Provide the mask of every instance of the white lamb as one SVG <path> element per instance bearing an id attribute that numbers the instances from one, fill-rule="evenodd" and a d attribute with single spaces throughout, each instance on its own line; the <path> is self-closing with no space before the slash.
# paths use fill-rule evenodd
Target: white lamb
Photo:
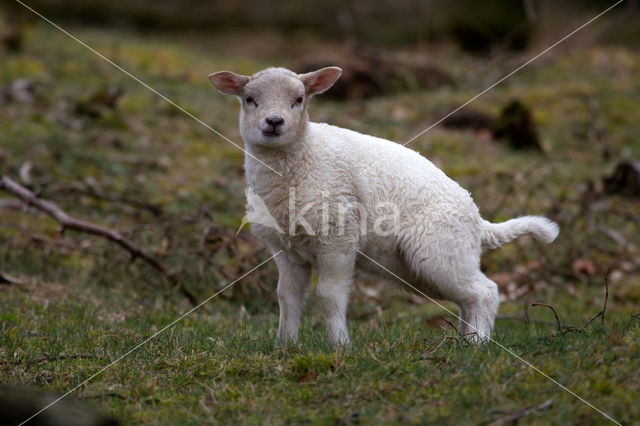
<path id="1" fill-rule="evenodd" d="M 478 342 L 490 338 L 499 302 L 498 286 L 480 271 L 481 246 L 496 248 L 524 234 L 531 234 L 540 242 L 551 243 L 559 232 L 557 225 L 544 217 L 526 216 L 496 224 L 483 220 L 470 194 L 428 160 L 416 152 L 393 142 L 322 123 L 309 122 L 307 108 L 310 98 L 329 89 L 342 73 L 336 66 L 301 75 L 282 68 L 268 68 L 249 77 L 222 70 L 208 76 L 220 93 L 238 96 L 241 102 L 240 129 L 246 150 L 245 165 L 249 196 L 247 208 L 253 231 L 274 252 L 279 272 L 277 291 L 280 307 L 279 340 L 297 340 L 305 296 L 310 283 L 312 267 L 318 270 L 317 292 L 330 341 L 337 346 L 350 344 L 345 315 L 355 269 L 392 277 L 367 256 L 431 297 L 452 301 L 460 306 L 461 332 Z"/>

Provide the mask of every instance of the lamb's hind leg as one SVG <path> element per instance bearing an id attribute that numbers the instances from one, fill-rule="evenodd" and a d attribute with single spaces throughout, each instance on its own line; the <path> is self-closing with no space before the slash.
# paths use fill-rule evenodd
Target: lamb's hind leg
<path id="1" fill-rule="evenodd" d="M 478 342 L 483 342 L 490 339 L 495 319 L 499 304 L 499 295 L 497 285 L 483 274 L 482 272 L 478 271 L 463 289 L 463 296 L 456 301 L 460 308 L 460 327 L 461 333 L 471 341 Z"/>
<path id="2" fill-rule="evenodd" d="M 479 269 L 478 263 L 472 260 L 477 257 L 474 252 L 465 253 L 461 249 L 455 256 L 438 255 L 437 253 L 415 261 L 412 268 L 415 274 L 423 279 L 433 291 L 443 299 L 455 302 L 460 308 L 460 331 L 469 341 L 482 342 L 490 338 L 499 303 L 499 297 L 497 285 L 486 277 Z"/>

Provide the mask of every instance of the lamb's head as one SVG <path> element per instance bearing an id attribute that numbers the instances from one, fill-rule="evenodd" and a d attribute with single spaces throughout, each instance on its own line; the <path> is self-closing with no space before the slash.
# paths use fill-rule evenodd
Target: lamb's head
<path id="1" fill-rule="evenodd" d="M 309 99 L 314 95 L 325 91 L 331 87 L 340 76 L 342 69 L 335 67 L 329 67 L 305 74 L 298 74 L 283 68 L 269 68 L 250 76 L 239 75 L 228 71 L 222 71 L 211 74 L 209 78 L 220 93 L 237 96 L 241 102 L 240 123 L 240 130 L 245 143 L 271 147 L 281 147 L 293 144 L 298 140 L 306 128 L 308 121 L 307 107 Z"/>

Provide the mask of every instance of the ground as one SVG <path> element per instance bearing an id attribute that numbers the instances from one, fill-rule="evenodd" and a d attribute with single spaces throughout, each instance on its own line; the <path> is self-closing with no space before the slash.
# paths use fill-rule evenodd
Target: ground
<path id="1" fill-rule="evenodd" d="M 512 99 L 519 98 L 532 109 L 542 137 L 543 152 L 514 151 L 485 132 L 452 131 L 437 127 L 410 144 L 471 191 L 485 217 L 495 222 L 526 213 L 547 215 L 560 223 L 561 233 L 556 243 L 545 247 L 525 238 L 483 257 L 483 269 L 499 283 L 505 300 L 500 309 L 494 342 L 481 346 L 467 345 L 443 318 L 455 320 L 438 306 L 368 279 L 359 280 L 349 314 L 354 343 L 350 350 L 334 351 L 326 341 L 311 301 L 299 345 L 276 346 L 275 264 L 268 263 L 74 392 L 129 424 L 399 423 L 462 424 L 521 422 L 527 424 L 608 424 L 604 416 L 529 366 L 523 359 L 619 422 L 634 425 L 640 417 L 640 319 L 640 266 L 637 200 L 603 193 L 601 181 L 621 159 L 639 157 L 640 54 L 626 48 L 601 47 L 556 50 L 477 100 L 473 107 L 494 115 Z M 30 28 L 23 53 L 3 55 L 0 80 L 4 93 L 0 123 L 0 169 L 76 216 L 121 230 L 177 273 L 180 284 L 203 300 L 269 256 L 245 230 L 234 236 L 243 214 L 242 152 L 74 41 L 43 23 Z M 174 284 L 110 243 L 69 231 L 61 236 L 55 222 L 38 213 L 11 205 L 7 194 L 0 222 L 0 272 L 15 277 L 18 283 L 0 285 L 0 382 L 68 391 L 191 308 Z M 270 65 L 289 65 L 277 36 L 256 34 L 250 43 L 233 33 L 210 40 L 199 36 L 169 37 L 70 27 L 78 37 L 234 141 L 238 141 L 236 101 L 216 94 L 205 76 L 222 68 L 248 74 Z M 398 141 L 407 140 L 528 58 L 523 57 L 491 63 L 442 48 L 429 54 L 454 77 L 455 84 L 429 90 L 391 93 L 367 100 L 314 100 L 311 118 Z M 604 305 L 606 281 L 609 287 L 606 315 L 583 327 Z M 114 109 L 108 106 L 109 88 L 123 89 Z M 560 326 L 549 308 L 529 306 L 531 302 L 551 304 L 559 314 Z M 18 78 L 30 87 L 22 99 L 15 90 Z M 326 43 L 303 38 L 304 48 Z"/>

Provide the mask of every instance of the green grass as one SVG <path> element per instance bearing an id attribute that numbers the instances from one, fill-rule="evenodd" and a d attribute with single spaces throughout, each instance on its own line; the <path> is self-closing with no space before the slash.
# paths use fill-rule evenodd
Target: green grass
<path id="1" fill-rule="evenodd" d="M 360 290 L 371 281 L 359 280 L 350 310 L 353 349 L 335 352 L 328 344 L 313 308 L 306 317 L 300 345 L 276 346 L 275 266 L 270 262 L 76 391 L 78 397 L 87 399 L 130 424 L 195 424 L 366 423 L 476 424 L 504 420 L 507 415 L 552 399 L 553 407 L 522 417 L 524 424 L 605 424 L 604 417 L 494 344 L 471 346 L 458 339 L 453 331 L 433 325 L 444 312 L 430 303 L 417 305 L 397 291 L 382 288 L 380 299 Z M 435 129 L 412 144 L 470 190 L 486 217 L 497 221 L 525 213 L 547 214 L 559 222 L 563 231 L 557 242 L 544 248 L 525 239 L 484 255 L 483 270 L 501 281 L 502 291 L 510 300 L 501 306 L 500 316 L 523 315 L 523 306 L 534 300 L 555 305 L 563 324 L 581 329 L 560 334 L 547 308 L 528 308 L 533 323 L 499 319 L 495 339 L 625 425 L 637 423 L 640 416 L 640 322 L 630 317 L 640 311 L 640 235 L 631 217 L 637 217 L 638 201 L 600 194 L 600 180 L 620 159 L 639 157 L 640 105 L 640 54 L 624 49 L 594 48 L 558 55 L 521 72 L 474 103 L 477 108 L 494 113 L 516 96 L 533 108 L 543 139 L 545 154 L 513 152 L 499 142 L 482 140 L 475 134 Z M 60 33 L 39 24 L 29 32 L 25 51 L 17 55 L 1 54 L 0 87 L 24 77 L 36 83 L 36 97 L 33 103 L 3 102 L 0 120 L 0 171 L 16 178 L 26 161 L 33 165 L 29 186 L 75 215 L 120 229 L 176 272 L 181 283 L 203 299 L 268 257 L 261 245 L 246 233 L 234 234 L 243 214 L 244 192 L 241 152 Z M 70 232 L 60 237 L 56 223 L 42 215 L 3 207 L 0 213 L 0 271 L 22 278 L 23 285 L 0 286 L 0 382 L 67 391 L 190 309 L 172 286 L 152 270 L 106 242 Z M 249 73 L 269 65 L 290 63 L 284 52 L 239 53 L 230 45 L 211 40 L 152 39 L 131 33 L 71 27 L 79 37 L 237 142 L 236 102 L 216 94 L 205 75 L 220 68 Z M 397 93 L 363 102 L 314 101 L 311 117 L 399 141 L 406 140 L 510 70 L 509 64 L 499 64 L 496 75 L 468 71 L 486 65 L 480 60 L 444 51 L 437 60 L 455 73 L 456 86 L 418 93 Z M 126 91 L 117 108 L 93 119 L 76 114 L 74 106 L 109 85 L 121 85 Z M 604 278 L 608 277 L 611 292 L 604 327 L 597 320 L 586 331 L 579 328 L 602 307 Z M 593 141 L 586 136 L 594 121 L 585 100 L 596 101 L 605 141 Z M 592 181 L 599 196 L 584 210 L 585 182 Z M 131 203 L 131 199 L 158 207 L 160 216 Z M 590 262 L 596 271 L 586 273 L 575 266 L 577 260 Z M 611 158 L 602 159 L 602 142 L 611 148 Z M 90 195 L 88 187 L 110 197 L 111 201 Z M 624 248 L 608 230 L 612 229 L 628 243 Z M 528 290 L 518 298 L 513 290 Z"/>
<path id="2" fill-rule="evenodd" d="M 330 348 L 319 326 L 307 321 L 303 327 L 301 343 L 284 347 L 276 345 L 274 335 L 277 319 L 276 313 L 251 314 L 216 299 L 119 362 L 77 391 L 80 396 L 98 403 L 130 424 L 279 423 L 366 423 L 392 422 L 467 424 L 496 420 L 508 413 L 553 399 L 553 407 L 525 418 L 527 424 L 605 423 L 602 416 L 496 345 L 473 346 L 427 323 L 436 310 L 433 306 L 398 305 L 367 321 L 352 321 L 353 349 L 335 352 Z M 16 288 L 5 294 L 2 309 L 3 332 L 0 338 L 3 382 L 27 383 L 64 390 L 73 387 L 177 317 L 181 311 L 168 303 L 158 309 L 147 301 L 131 301 L 103 291 L 84 303 L 61 296 L 59 287 L 48 294 L 46 304 L 39 303 Z M 526 325 L 522 322 L 498 321 L 496 340 L 622 423 L 631 424 L 640 414 L 637 403 L 640 359 L 640 321 L 629 323 L 629 317 L 618 312 L 609 315 L 603 328 L 598 321 L 585 330 L 559 334 L 553 325 Z M 564 297 L 552 300 L 562 315 L 575 309 L 576 303 Z M 55 359 L 62 355 L 89 354 L 89 359 Z M 546 312 L 530 312 L 533 319 L 548 319 Z M 70 287 L 65 291 L 82 293 L 82 288 Z M 570 318 L 574 324 L 581 324 L 586 318 Z M 517 304 L 509 304 L 504 309 L 518 309 Z"/>

